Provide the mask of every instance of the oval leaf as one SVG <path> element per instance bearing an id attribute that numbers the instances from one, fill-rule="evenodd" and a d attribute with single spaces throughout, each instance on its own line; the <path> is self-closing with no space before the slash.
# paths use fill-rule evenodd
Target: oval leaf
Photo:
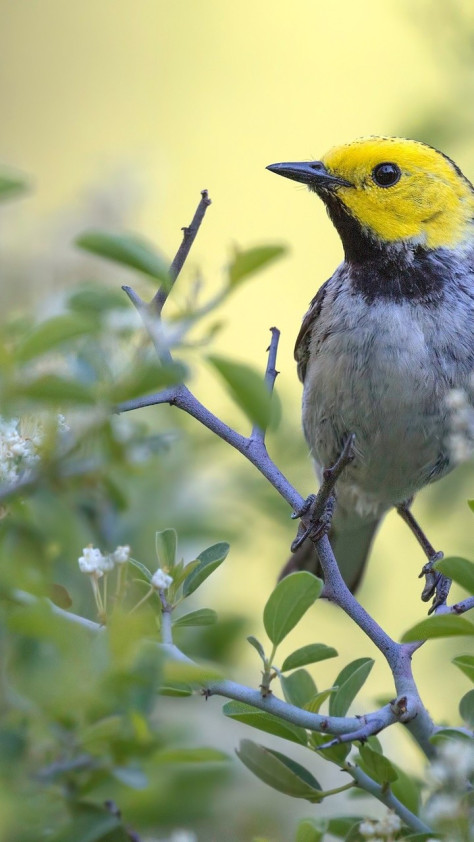
<path id="1" fill-rule="evenodd" d="M 338 653 L 334 648 L 321 643 L 317 643 L 304 646 L 295 651 L 286 658 L 280 670 L 283 672 L 297 668 L 311 663 L 315 663 L 338 655 Z"/>
<path id="2" fill-rule="evenodd" d="M 233 260 L 228 268 L 229 280 L 229 287 L 233 289 L 253 273 L 262 269 L 270 263 L 284 255 L 287 250 L 282 246 L 261 246 L 237 252 Z"/>
<path id="3" fill-rule="evenodd" d="M 155 546 L 158 563 L 158 567 L 168 570 L 175 565 L 177 542 L 177 534 L 175 529 L 170 528 L 155 533 Z"/>
<path id="4" fill-rule="evenodd" d="M 393 782 L 398 779 L 398 774 L 388 759 L 384 755 L 372 750 L 368 745 L 361 745 L 360 750 L 361 766 L 368 775 L 382 785 Z"/>
<path id="5" fill-rule="evenodd" d="M 452 663 L 458 667 L 473 683 L 474 681 L 474 656 L 466 655 L 462 656 L 459 656 L 453 659 Z"/>
<path id="6" fill-rule="evenodd" d="M 463 617 L 452 614 L 446 614 L 429 617 L 421 621 L 405 632 L 401 639 L 402 642 L 411 642 L 428 639 L 444 637 L 474 635 L 474 625 Z"/>
<path id="7" fill-rule="evenodd" d="M 305 669 L 300 669 L 287 676 L 280 676 L 281 684 L 284 696 L 287 702 L 298 707 L 303 708 L 317 693 L 317 688 L 310 674 Z"/>
<path id="8" fill-rule="evenodd" d="M 240 702 L 232 701 L 224 705 L 223 709 L 223 713 L 230 718 L 243 723 L 249 726 L 285 739 L 290 740 L 301 745 L 307 745 L 307 738 L 306 731 L 302 728 L 285 721 L 274 715 L 257 709 L 251 706 Z"/>
<path id="9" fill-rule="evenodd" d="M 474 594 L 474 564 L 466 559 L 458 557 L 449 557 L 439 561 L 434 565 L 435 569 L 454 581 L 462 587 L 467 590 L 470 595 Z"/>
<path id="10" fill-rule="evenodd" d="M 89 389 L 80 382 L 61 377 L 53 374 L 49 374 L 38 378 L 23 385 L 15 385 L 15 394 L 19 396 L 29 398 L 47 403 L 62 404 L 68 403 L 87 404 L 93 404 L 95 400 Z"/>
<path id="11" fill-rule="evenodd" d="M 276 645 L 280 643 L 299 621 L 307 610 L 318 599 L 323 587 L 323 581 L 307 571 L 300 571 L 289 575 L 280 581 L 270 596 L 264 608 L 263 620 L 266 632 L 272 643 Z"/>
<path id="12" fill-rule="evenodd" d="M 142 238 L 130 233 L 115 233 L 97 230 L 84 232 L 76 241 L 76 245 L 80 248 L 93 254 L 110 260 L 139 271 L 144 274 L 157 280 L 168 288 L 170 284 L 170 278 L 167 264 L 150 243 Z"/>
<path id="13" fill-rule="evenodd" d="M 338 688 L 336 692 L 330 697 L 329 704 L 329 714 L 332 716 L 345 716 L 351 704 L 365 682 L 372 668 L 374 663 L 373 659 L 367 658 L 361 658 L 352 662 L 342 669 L 334 683 Z"/>
<path id="14" fill-rule="evenodd" d="M 459 710 L 461 717 L 470 727 L 474 727 L 474 689 L 468 692 L 461 700 L 459 704 Z"/>
<path id="15" fill-rule="evenodd" d="M 199 554 L 197 559 L 199 563 L 186 578 L 183 585 L 183 595 L 187 597 L 197 589 L 220 565 L 225 559 L 230 548 L 228 543 L 224 542 L 220 542 L 208 548 Z"/>
<path id="16" fill-rule="evenodd" d="M 295 842 L 321 842 L 328 828 L 328 824 L 327 820 L 317 821 L 310 819 L 304 819 L 299 823 L 295 839 Z"/>
<path id="17" fill-rule="evenodd" d="M 321 798 L 322 792 L 318 782 L 305 768 L 278 752 L 268 749 L 249 740 L 242 740 L 237 754 L 241 761 L 258 777 L 270 786 L 279 791 L 296 798 L 303 798 L 311 802 L 318 802 Z"/>
<path id="18" fill-rule="evenodd" d="M 271 410 L 272 398 L 264 382 L 264 378 L 252 368 L 244 364 L 237 363 L 221 356 L 209 355 L 208 360 L 218 372 L 224 381 L 232 398 L 250 420 L 264 430 L 268 427 L 271 419 Z"/>
<path id="19" fill-rule="evenodd" d="M 206 626 L 214 624 L 217 622 L 217 613 L 211 609 L 198 609 L 198 610 L 190 612 L 182 616 L 173 622 L 173 628 L 190 627 Z"/>
<path id="20" fill-rule="evenodd" d="M 265 653 L 262 645 L 258 639 L 251 635 L 247 637 L 247 640 L 253 647 L 258 653 L 261 659 L 265 662 Z"/>
<path id="21" fill-rule="evenodd" d="M 50 319 L 36 326 L 24 339 L 21 345 L 17 348 L 16 355 L 19 361 L 24 362 L 50 350 L 67 341 L 89 333 L 97 327 L 97 322 L 80 316 L 65 314 Z"/>
<path id="22" fill-rule="evenodd" d="M 113 403 L 118 404 L 167 387 L 182 383 L 187 373 L 187 369 L 182 363 L 173 361 L 164 365 L 160 365 L 157 360 L 152 362 L 144 362 L 137 366 L 131 374 L 124 377 L 113 384 L 108 394 L 109 400 Z"/>

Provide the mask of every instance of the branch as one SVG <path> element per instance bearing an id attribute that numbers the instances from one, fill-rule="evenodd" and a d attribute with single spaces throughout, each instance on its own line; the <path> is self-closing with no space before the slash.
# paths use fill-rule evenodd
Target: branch
<path id="1" fill-rule="evenodd" d="M 280 335 L 280 331 L 275 327 L 271 327 L 271 340 L 270 345 L 267 350 L 268 354 L 267 363 L 264 381 L 270 395 L 273 393 L 274 386 L 276 378 L 279 372 L 276 369 L 276 360 Z M 258 440 L 264 443 L 265 435 L 265 431 L 260 428 L 256 425 L 254 425 L 250 438 L 253 440 Z"/>
<path id="2" fill-rule="evenodd" d="M 183 239 L 181 244 L 170 267 L 169 272 L 171 284 L 167 289 L 163 285 L 155 295 L 149 306 L 151 312 L 156 316 L 160 315 L 169 293 L 181 270 L 186 260 L 204 217 L 207 209 L 211 202 L 207 190 L 201 190 L 201 199 L 196 210 L 192 221 L 190 225 L 182 228 L 183 234 Z"/>
<path id="3" fill-rule="evenodd" d="M 371 794 L 399 816 L 406 825 L 418 833 L 427 833 L 432 834 L 432 829 L 423 822 L 395 797 L 389 788 L 387 789 L 383 786 L 377 783 L 365 773 L 356 765 L 346 762 L 343 766 L 344 771 L 351 775 L 358 786 Z"/>

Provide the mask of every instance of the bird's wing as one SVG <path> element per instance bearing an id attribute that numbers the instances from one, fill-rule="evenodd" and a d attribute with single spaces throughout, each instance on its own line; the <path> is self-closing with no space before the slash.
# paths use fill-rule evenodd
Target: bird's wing
<path id="1" fill-rule="evenodd" d="M 321 287 L 311 302 L 308 310 L 303 319 L 302 324 L 295 343 L 294 355 L 297 362 L 297 368 L 299 379 L 304 382 L 309 355 L 311 335 L 314 325 L 320 314 L 322 306 L 328 287 L 329 281 L 326 281 Z"/>

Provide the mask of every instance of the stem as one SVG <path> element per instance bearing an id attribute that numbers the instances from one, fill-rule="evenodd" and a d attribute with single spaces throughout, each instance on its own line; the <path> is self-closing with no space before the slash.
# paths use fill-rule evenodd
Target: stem
<path id="1" fill-rule="evenodd" d="M 385 790 L 381 785 L 376 782 L 365 773 L 358 766 L 345 762 L 342 767 L 354 780 L 359 787 L 368 792 L 390 809 L 394 811 L 407 826 L 418 833 L 433 833 L 432 829 L 407 808 L 395 797 L 390 789 Z"/>
<path id="2" fill-rule="evenodd" d="M 183 240 L 173 260 L 169 270 L 170 279 L 171 283 L 168 289 L 163 285 L 155 295 L 149 306 L 151 311 L 155 316 L 160 315 L 168 296 L 172 286 L 179 275 L 188 255 L 205 215 L 207 209 L 211 203 L 207 190 L 201 190 L 201 199 L 198 205 L 191 223 L 188 227 L 183 227 Z"/>
<path id="3" fill-rule="evenodd" d="M 275 327 L 271 327 L 271 340 L 270 345 L 267 350 L 268 354 L 267 363 L 264 381 L 270 396 L 273 392 L 275 381 L 278 373 L 275 367 L 276 363 L 277 353 L 280 335 L 280 331 Z M 265 431 L 261 429 L 258 425 L 254 425 L 250 438 L 253 440 L 258 440 L 263 443 L 265 438 Z"/>

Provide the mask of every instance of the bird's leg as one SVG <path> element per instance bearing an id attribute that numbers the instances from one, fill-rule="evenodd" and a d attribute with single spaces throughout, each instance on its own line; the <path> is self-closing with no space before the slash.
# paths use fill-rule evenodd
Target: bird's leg
<path id="1" fill-rule="evenodd" d="M 412 501 L 411 499 L 401 504 L 396 507 L 397 512 L 408 526 L 417 540 L 428 559 L 427 563 L 423 567 L 419 577 L 425 576 L 425 585 L 423 589 L 421 597 L 423 601 L 429 601 L 434 595 L 434 600 L 429 613 L 431 613 L 440 605 L 445 603 L 450 587 L 450 580 L 437 571 L 433 570 L 434 563 L 443 558 L 443 552 L 435 550 L 411 512 L 410 507 Z"/>
<path id="2" fill-rule="evenodd" d="M 317 495 L 312 494 L 306 500 L 300 510 L 293 512 L 292 518 L 302 518 L 303 522 L 300 523 L 297 535 L 291 546 L 291 551 L 295 552 L 310 535 L 313 541 L 317 540 L 329 532 L 336 503 L 334 488 L 339 477 L 343 471 L 354 458 L 354 452 L 355 434 L 350 434 L 345 441 L 344 446 L 334 465 L 323 470 L 323 480 Z"/>
<path id="3" fill-rule="evenodd" d="M 308 497 L 300 510 L 292 513 L 292 518 L 301 518 L 307 515 L 306 520 L 310 523 L 306 528 L 300 520 L 297 534 L 291 545 L 291 552 L 295 552 L 304 542 L 310 535 L 313 540 L 317 540 L 329 532 L 335 507 L 336 501 L 335 495 L 332 492 L 329 497 L 324 501 L 324 509 L 320 515 L 319 512 L 321 506 L 321 502 L 318 495 L 313 494 Z"/>

